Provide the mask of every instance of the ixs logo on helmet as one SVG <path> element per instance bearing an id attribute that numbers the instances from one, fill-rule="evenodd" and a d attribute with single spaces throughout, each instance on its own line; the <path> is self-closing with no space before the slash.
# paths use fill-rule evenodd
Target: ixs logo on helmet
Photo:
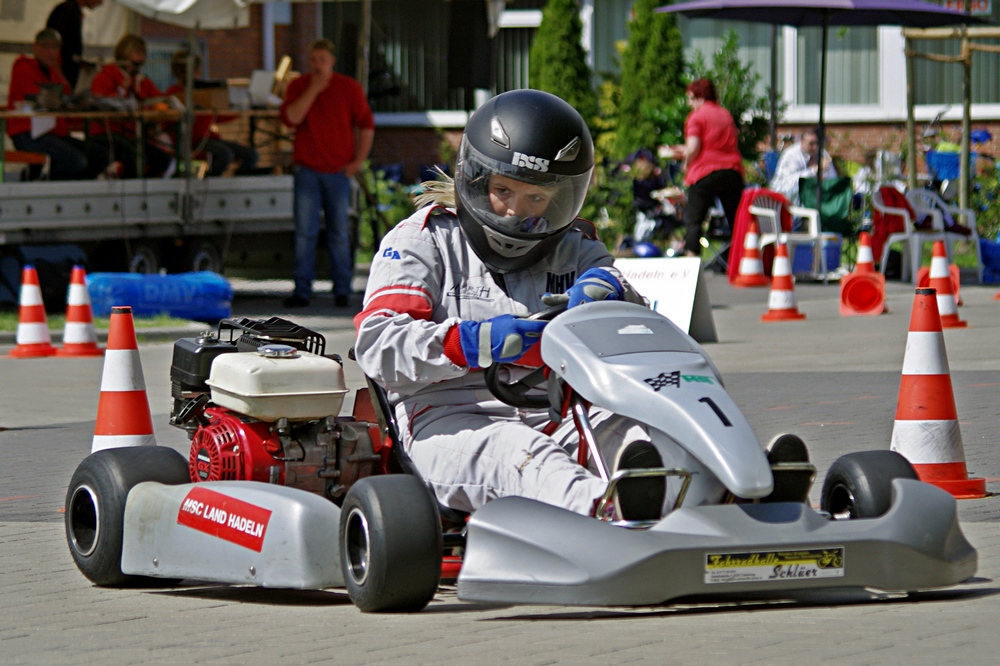
<path id="1" fill-rule="evenodd" d="M 512 162 L 514 166 L 530 168 L 542 172 L 547 172 L 549 166 L 550 160 L 525 154 L 520 152 L 514 152 Z"/>

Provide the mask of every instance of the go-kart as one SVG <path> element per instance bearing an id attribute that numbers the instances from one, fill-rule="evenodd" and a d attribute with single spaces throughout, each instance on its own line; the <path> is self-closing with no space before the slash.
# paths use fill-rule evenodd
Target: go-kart
<path id="1" fill-rule="evenodd" d="M 386 395 L 373 383 L 357 392 L 353 417 L 338 416 L 345 389 L 340 358 L 325 356 L 323 337 L 278 318 L 224 320 L 215 334 L 176 342 L 171 374 L 174 403 L 170 423 L 187 430 L 192 441 L 189 459 L 162 446 L 104 450 L 92 454 L 80 464 L 68 488 L 65 519 L 70 552 L 84 576 L 100 586 L 173 584 L 182 579 L 287 588 L 317 589 L 346 586 L 353 602 L 364 611 L 416 611 L 432 600 L 443 575 L 456 578 L 459 599 L 473 601 L 589 605 L 652 605 L 686 597 L 781 596 L 823 588 L 868 588 L 904 592 L 958 584 L 975 574 L 978 556 L 961 531 L 953 497 L 917 480 L 910 464 L 892 451 L 871 451 L 844 455 L 831 466 L 823 485 L 819 512 L 806 503 L 815 470 L 805 457 L 770 456 L 722 385 L 722 379 L 701 346 L 663 316 L 633 303 L 605 302 L 575 307 L 555 317 L 546 327 L 540 346 L 545 368 L 524 375 L 493 365 L 486 379 L 500 400 L 523 407 L 549 407 L 552 420 L 572 419 L 580 436 L 579 459 L 609 481 L 603 504 L 614 500 L 616 488 L 631 477 L 663 477 L 668 491 L 662 519 L 601 521 L 520 497 L 500 498 L 467 517 L 438 505 L 400 444 Z M 591 405 L 640 421 L 669 468 L 611 470 L 603 459 L 587 416 Z"/>

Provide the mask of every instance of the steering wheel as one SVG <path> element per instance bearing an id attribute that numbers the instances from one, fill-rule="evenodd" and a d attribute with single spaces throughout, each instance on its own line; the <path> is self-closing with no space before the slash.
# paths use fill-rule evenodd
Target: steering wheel
<path id="1" fill-rule="evenodd" d="M 527 395 L 530 390 L 537 387 L 546 381 L 547 375 L 545 366 L 534 370 L 517 381 L 508 383 L 500 380 L 500 367 L 509 364 L 494 363 L 487 367 L 484 373 L 486 386 L 493 396 L 502 402 L 510 406 L 529 409 L 543 409 L 549 407 L 550 402 L 547 395 Z M 526 319 L 541 321 L 550 321 L 567 309 L 566 303 L 562 302 L 532 315 Z"/>

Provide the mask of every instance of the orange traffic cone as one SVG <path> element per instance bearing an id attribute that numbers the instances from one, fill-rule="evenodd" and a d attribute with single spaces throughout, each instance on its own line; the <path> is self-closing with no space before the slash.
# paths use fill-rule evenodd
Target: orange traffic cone
<path id="1" fill-rule="evenodd" d="M 794 288 L 794 283 L 791 273 L 791 264 L 785 244 L 777 244 L 773 265 L 771 290 L 769 296 L 769 311 L 761 317 L 762 322 L 789 320 L 797 320 L 806 319 L 805 315 L 798 311 Z"/>
<path id="2" fill-rule="evenodd" d="M 103 355 L 104 351 L 98 347 L 93 321 L 91 304 L 85 281 L 86 277 L 85 269 L 80 266 L 73 266 L 67 299 L 67 306 L 62 348 L 58 350 L 57 355 L 62 357 L 71 356 L 96 356 Z"/>
<path id="3" fill-rule="evenodd" d="M 929 287 L 936 290 L 938 310 L 941 318 L 941 324 L 943 328 L 955 328 L 966 327 L 968 323 L 960 319 L 957 313 L 957 307 L 945 249 L 944 241 L 935 241 L 929 275 Z"/>
<path id="4" fill-rule="evenodd" d="M 901 383 L 890 448 L 910 460 L 921 480 L 941 488 L 958 498 L 980 498 L 986 495 L 984 478 L 968 478 L 963 446 L 952 388 L 940 314 L 935 290 L 917 288 L 904 355 Z"/>
<path id="5" fill-rule="evenodd" d="M 855 271 L 842 279 L 840 286 L 840 314 L 844 316 L 867 315 L 876 315 L 889 311 L 885 305 L 885 276 L 875 271 L 869 233 L 860 232 L 858 253 Z"/>
<path id="6" fill-rule="evenodd" d="M 952 291 L 956 305 L 961 307 L 963 304 L 960 295 L 960 269 L 956 266 L 947 261 L 947 256 L 944 251 L 943 241 L 941 250 L 947 270 L 946 274 L 950 277 Z M 934 253 L 932 256 L 931 266 L 925 266 L 920 268 L 917 274 L 917 278 L 916 287 L 921 288 L 935 287 L 930 282 L 932 269 L 934 268 L 934 260 L 937 255 L 938 248 L 935 243 Z M 938 265 L 938 274 L 942 269 Z"/>
<path id="7" fill-rule="evenodd" d="M 856 264 L 854 273 L 859 274 L 873 274 L 877 272 L 875 268 L 870 234 L 862 231 L 859 235 L 859 241 Z"/>
<path id="8" fill-rule="evenodd" d="M 92 452 L 109 448 L 156 445 L 130 306 L 112 308 L 106 354 L 105 358 Z"/>
<path id="9" fill-rule="evenodd" d="M 736 287 L 753 287 L 764 286 L 768 284 L 768 280 L 763 271 L 763 264 L 758 246 L 759 238 L 759 229 L 756 221 L 750 221 L 744 240 L 744 253 L 740 260 L 737 275 L 732 284 Z"/>
<path id="10" fill-rule="evenodd" d="M 11 358 L 23 358 L 44 357 L 53 355 L 58 351 L 52 345 L 40 286 L 36 269 L 30 265 L 25 265 L 22 272 L 19 300 L 19 321 L 16 334 L 16 346 L 7 356 Z"/>

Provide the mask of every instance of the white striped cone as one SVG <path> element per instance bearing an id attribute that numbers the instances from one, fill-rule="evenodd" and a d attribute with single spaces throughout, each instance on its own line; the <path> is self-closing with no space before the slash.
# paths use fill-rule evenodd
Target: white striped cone
<path id="1" fill-rule="evenodd" d="M 943 328 L 958 328 L 965 327 L 969 324 L 958 317 L 956 300 L 954 294 L 950 268 L 943 240 L 937 240 L 934 245 L 929 275 L 929 287 L 937 291 L 937 304 Z"/>
<path id="2" fill-rule="evenodd" d="M 50 356 L 55 354 L 57 350 L 52 345 L 40 286 L 36 269 L 30 265 L 25 265 L 22 272 L 19 300 L 19 321 L 16 334 L 16 345 L 7 356 L 11 358 L 30 358 Z"/>
<path id="3" fill-rule="evenodd" d="M 63 336 L 63 344 L 57 355 L 62 357 L 69 356 L 99 356 L 105 353 L 98 347 L 96 333 L 94 328 L 91 304 L 86 285 L 86 274 L 84 268 L 80 266 L 74 266 L 68 291 L 66 317 Z"/>
<path id="4" fill-rule="evenodd" d="M 855 274 L 872 274 L 876 273 L 870 236 L 869 232 L 861 232 L 859 235 L 859 242 L 855 270 Z"/>
<path id="5" fill-rule="evenodd" d="M 903 362 L 902 377 L 890 448 L 907 458 L 914 466 L 920 480 L 942 488 L 959 498 L 985 497 L 985 480 L 968 477 L 963 444 L 958 421 L 942 327 L 934 289 L 917 288 Z"/>
<path id="6" fill-rule="evenodd" d="M 110 448 L 156 445 L 149 406 L 130 307 L 112 307 L 98 410 L 92 447 L 92 452 Z"/>
<path id="7" fill-rule="evenodd" d="M 756 221 L 750 221 L 744 240 L 744 253 L 740 260 L 738 273 L 732 284 L 736 287 L 754 287 L 767 285 L 768 281 L 763 270 L 763 264 L 758 246 L 759 238 L 759 230 Z"/>
<path id="8" fill-rule="evenodd" d="M 769 311 L 761 317 L 762 322 L 805 319 L 805 315 L 798 311 L 796 297 L 794 291 L 794 282 L 791 272 L 791 264 L 785 244 L 777 244 L 773 264 L 771 290 L 769 296 Z"/>

